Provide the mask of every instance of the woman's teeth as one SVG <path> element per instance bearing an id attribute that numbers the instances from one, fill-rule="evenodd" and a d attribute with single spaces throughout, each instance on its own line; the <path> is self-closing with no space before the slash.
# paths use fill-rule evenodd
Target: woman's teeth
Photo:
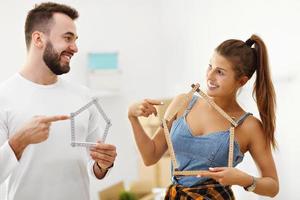
<path id="1" fill-rule="evenodd" d="M 218 86 L 211 83 L 208 83 L 208 87 L 213 89 L 218 87 Z"/>

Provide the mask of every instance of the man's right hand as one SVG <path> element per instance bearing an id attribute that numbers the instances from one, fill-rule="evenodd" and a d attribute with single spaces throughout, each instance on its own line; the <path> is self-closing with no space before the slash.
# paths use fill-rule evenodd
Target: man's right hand
<path id="1" fill-rule="evenodd" d="M 61 115 L 58 115 L 54 116 L 36 116 L 34 117 L 19 130 L 18 133 L 22 133 L 25 134 L 28 144 L 34 144 L 39 143 L 44 141 L 48 138 L 49 134 L 49 130 L 52 122 L 69 119 L 69 116 Z"/>
<path id="2" fill-rule="evenodd" d="M 24 150 L 29 144 L 33 144 L 40 143 L 44 141 L 48 138 L 49 134 L 49 130 L 52 122 L 69 119 L 70 117 L 66 115 L 57 115 L 53 116 L 37 116 L 33 117 L 30 121 L 25 124 L 9 139 L 9 143 L 11 147 L 15 153 L 18 160 L 21 156 L 21 155 Z"/>

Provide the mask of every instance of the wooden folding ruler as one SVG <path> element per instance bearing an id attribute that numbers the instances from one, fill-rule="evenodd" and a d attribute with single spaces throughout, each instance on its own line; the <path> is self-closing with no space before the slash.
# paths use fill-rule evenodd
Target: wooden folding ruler
<path id="1" fill-rule="evenodd" d="M 172 143 L 169 130 L 167 125 L 170 120 L 172 120 L 182 107 L 187 104 L 192 97 L 195 92 L 199 92 L 197 93 L 210 105 L 225 118 L 231 123 L 230 131 L 229 148 L 228 163 L 228 167 L 232 167 L 233 165 L 233 160 L 234 138 L 234 128 L 238 126 L 238 124 L 221 108 L 211 99 L 202 91 L 199 89 L 200 85 L 198 84 L 192 84 L 192 88 L 185 96 L 184 100 L 180 102 L 172 108 L 166 112 L 164 117 L 162 121 L 162 123 L 167 144 L 173 167 L 173 175 L 176 176 L 196 176 L 202 172 L 204 171 L 202 170 L 186 171 L 180 171 L 179 172 L 175 154 Z"/>

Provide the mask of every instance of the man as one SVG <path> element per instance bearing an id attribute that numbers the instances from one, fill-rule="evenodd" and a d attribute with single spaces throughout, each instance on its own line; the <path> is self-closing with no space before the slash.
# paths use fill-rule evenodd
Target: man
<path id="1" fill-rule="evenodd" d="M 90 149 L 71 146 L 70 123 L 68 114 L 76 110 L 90 101 L 91 96 L 86 88 L 71 83 L 62 79 L 59 75 L 69 72 L 70 68 L 69 64 L 72 57 L 78 50 L 76 44 L 77 35 L 74 21 L 78 16 L 77 11 L 65 5 L 53 3 L 42 3 L 28 13 L 25 25 L 25 34 L 28 53 L 24 67 L 16 74 L 0 85 L 0 184 L 9 176 L 8 189 L 8 200 L 85 200 L 89 199 L 89 174 L 101 180 L 113 165 L 116 155 L 116 150 L 115 146 L 98 142 L 96 146 Z M 76 128 L 77 138 L 86 141 L 94 142 L 100 138 L 101 132 L 97 122 L 97 116 L 91 107 L 88 111 L 84 112 L 76 117 Z"/>

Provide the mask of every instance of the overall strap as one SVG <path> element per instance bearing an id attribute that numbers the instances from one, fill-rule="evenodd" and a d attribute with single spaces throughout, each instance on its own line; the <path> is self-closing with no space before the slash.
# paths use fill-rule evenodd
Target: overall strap
<path id="1" fill-rule="evenodd" d="M 235 129 L 232 125 L 229 130 L 230 131 L 229 142 L 229 147 L 228 152 L 229 150 L 228 157 L 228 167 L 233 167 L 234 163 L 233 159 L 234 153 L 233 154 L 234 148 L 234 139 L 235 135 L 234 137 L 235 132 L 234 129 Z M 243 115 L 236 121 L 236 125 L 237 125 L 236 127 L 240 125 L 248 116 L 252 115 L 252 114 L 247 112 Z"/>
<path id="2" fill-rule="evenodd" d="M 243 123 L 246 118 L 251 115 L 254 115 L 252 113 L 246 112 L 245 114 L 240 117 L 237 121 L 238 126 Z"/>
<path id="3" fill-rule="evenodd" d="M 190 111 L 196 102 L 198 98 L 198 96 L 197 95 L 193 95 L 193 96 L 187 108 L 184 112 L 183 116 L 186 117 L 186 116 Z"/>

